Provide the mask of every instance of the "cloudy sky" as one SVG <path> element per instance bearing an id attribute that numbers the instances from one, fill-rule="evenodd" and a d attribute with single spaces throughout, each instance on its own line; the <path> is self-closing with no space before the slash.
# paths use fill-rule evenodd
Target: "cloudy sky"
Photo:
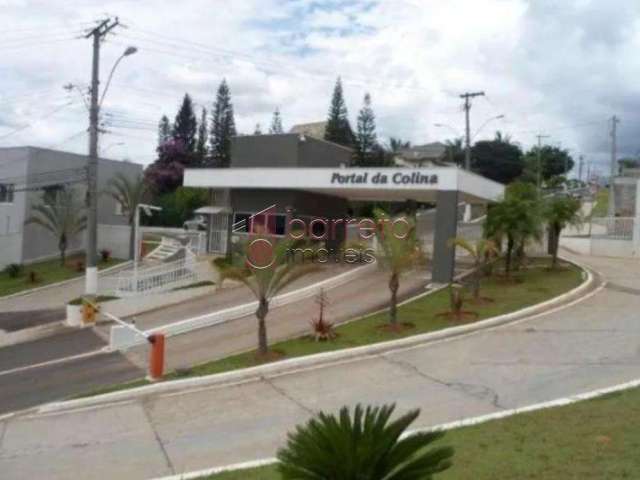
<path id="1" fill-rule="evenodd" d="M 640 150 L 640 55 L 640 2 L 633 0 L 219 0 L 59 1 L 0 0 L 4 28 L 0 33 L 0 146 L 29 144 L 85 153 L 87 113 L 80 91 L 86 90 L 90 77 L 91 43 L 81 36 L 97 19 L 117 15 L 125 26 L 109 36 L 102 49 L 102 79 L 106 78 L 115 60 L 129 44 L 140 50 L 120 64 L 105 100 L 102 113 L 107 133 L 101 137 L 101 154 L 148 164 L 153 158 L 158 120 L 163 113 L 173 118 L 184 93 L 189 91 L 198 106 L 210 107 L 222 77 L 230 84 L 239 131 L 250 134 L 259 122 L 265 130 L 276 107 L 281 109 L 285 126 L 325 119 L 335 78 L 341 74 L 353 124 L 365 92 L 372 94 L 379 135 L 385 142 L 390 135 L 420 143 L 448 139 L 463 133 L 464 119 L 459 93 L 484 90 L 487 96 L 473 101 L 472 132 L 488 122 L 474 138 L 490 138 L 498 128 L 528 149 L 540 134 L 551 135 L 545 141 L 570 149 L 573 156 L 584 155 L 594 168 L 605 172 L 610 148 L 609 119 L 618 114 L 620 156 L 635 156 Z M 79 88 L 67 93 L 62 87 L 70 82 Z M 504 113 L 504 120 L 488 120 Z"/>

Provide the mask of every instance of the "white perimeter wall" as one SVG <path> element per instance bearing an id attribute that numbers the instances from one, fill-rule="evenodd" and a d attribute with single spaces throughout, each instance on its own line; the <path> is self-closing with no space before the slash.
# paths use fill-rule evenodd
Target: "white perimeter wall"
<path id="1" fill-rule="evenodd" d="M 107 249 L 111 251 L 112 257 L 120 259 L 129 259 L 129 245 L 131 226 L 115 225 L 108 225 L 100 224 L 98 227 L 98 252 L 103 249 Z"/>

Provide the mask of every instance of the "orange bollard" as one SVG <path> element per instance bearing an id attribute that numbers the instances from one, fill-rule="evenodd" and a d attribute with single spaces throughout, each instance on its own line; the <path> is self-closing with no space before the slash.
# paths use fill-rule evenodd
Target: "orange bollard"
<path id="1" fill-rule="evenodd" d="M 163 334 L 153 334 L 148 339 L 151 344 L 149 363 L 149 379 L 152 381 L 156 381 L 161 379 L 163 375 L 164 365 L 165 335 Z"/>

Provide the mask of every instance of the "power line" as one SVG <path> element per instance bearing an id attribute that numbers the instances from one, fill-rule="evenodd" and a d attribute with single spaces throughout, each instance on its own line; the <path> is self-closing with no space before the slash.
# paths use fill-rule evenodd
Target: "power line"
<path id="1" fill-rule="evenodd" d="M 57 113 L 62 110 L 76 102 L 73 100 L 58 107 L 57 107 L 41 117 L 37 120 L 24 126 L 19 128 L 0 136 L 0 140 L 8 137 L 27 129 L 32 127 L 40 121 L 49 118 Z"/>

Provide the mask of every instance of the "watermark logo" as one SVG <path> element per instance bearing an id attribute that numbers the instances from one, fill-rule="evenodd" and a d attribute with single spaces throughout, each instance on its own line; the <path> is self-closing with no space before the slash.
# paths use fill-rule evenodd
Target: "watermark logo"
<path id="1" fill-rule="evenodd" d="M 375 237 L 383 241 L 386 235 L 390 235 L 399 240 L 407 239 L 412 230 L 412 224 L 404 217 L 391 218 L 386 216 L 375 218 L 345 218 L 293 217 L 291 210 L 287 210 L 283 232 L 275 233 L 275 223 L 272 219 L 283 214 L 277 212 L 277 205 L 274 204 L 256 213 L 239 220 L 232 225 L 232 232 L 248 234 L 249 239 L 246 246 L 245 257 L 246 264 L 252 269 L 259 270 L 271 268 L 278 262 L 320 263 L 343 263 L 350 264 L 375 262 L 375 249 L 368 245 Z M 356 236 L 355 245 L 345 247 L 341 246 L 349 236 Z M 288 242 L 287 248 L 278 249 L 277 242 Z M 318 246 L 321 241 L 324 245 Z"/>

